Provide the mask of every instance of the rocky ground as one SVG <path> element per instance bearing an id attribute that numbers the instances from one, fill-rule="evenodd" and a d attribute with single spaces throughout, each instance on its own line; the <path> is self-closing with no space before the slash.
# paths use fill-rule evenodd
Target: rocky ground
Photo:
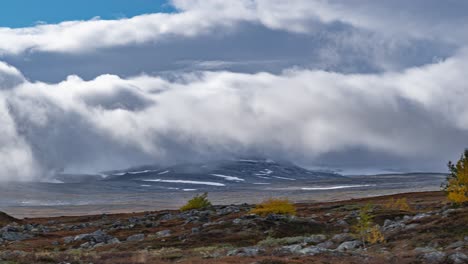
<path id="1" fill-rule="evenodd" d="M 302 263 L 468 263 L 468 207 L 453 208 L 447 202 L 443 194 L 439 192 L 423 192 L 351 200 L 340 202 L 297 204 L 298 211 L 297 216 L 270 215 L 265 217 L 250 214 L 251 205 L 214 206 L 208 209 L 183 212 L 172 210 L 139 213 L 74 217 L 39 218 L 18 220 L 0 213 L 0 263 L 195 263 L 257 263 L 261 264 Z M 364 247 L 354 233 L 353 225 L 356 223 L 360 208 L 368 203 L 373 206 L 374 222 L 380 226 L 385 238 L 385 242 Z M 384 206 L 392 198 L 406 198 L 412 210 L 408 211 L 389 209 Z"/>

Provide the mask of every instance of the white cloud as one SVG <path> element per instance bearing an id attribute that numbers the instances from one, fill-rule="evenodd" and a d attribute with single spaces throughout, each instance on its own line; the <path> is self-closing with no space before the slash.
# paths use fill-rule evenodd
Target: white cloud
<path id="1" fill-rule="evenodd" d="M 166 61 L 180 60 L 174 63 L 186 63 L 186 73 L 171 73 L 167 79 L 151 74 L 152 68 L 137 71 L 150 73 L 132 77 L 95 73 L 90 81 L 75 73 L 59 83 L 32 82 L 25 72 L 0 61 L 0 161 L 4 164 L 0 174 L 0 180 L 22 179 L 27 180 L 61 170 L 87 172 L 155 162 L 168 162 L 258 154 L 293 159 L 309 163 L 334 161 L 336 165 L 349 159 L 338 154 L 354 153 L 353 158 L 363 157 L 363 166 L 373 166 L 379 158 L 391 166 L 393 158 L 407 161 L 406 166 L 415 169 L 441 169 L 447 159 L 457 155 L 467 143 L 468 121 L 468 88 L 465 81 L 465 73 L 468 69 L 465 33 L 459 25 L 465 23 L 467 16 L 456 12 L 456 4 L 445 11 L 445 5 L 430 1 L 424 11 L 422 2 L 393 1 L 388 3 L 369 1 L 357 1 L 267 0 L 173 0 L 180 13 L 143 15 L 127 19 L 76 21 L 20 29 L 0 28 L 0 56 L 15 61 L 29 60 L 32 53 L 39 56 L 39 63 L 30 70 L 44 75 L 53 68 L 48 62 L 77 55 L 78 61 L 86 56 L 117 56 L 113 53 L 101 53 L 103 49 L 127 46 L 137 48 L 142 44 L 157 43 L 151 47 L 158 55 L 147 60 L 157 60 L 167 51 L 177 55 L 181 49 L 192 51 L 191 43 L 203 46 L 200 57 L 166 56 Z M 282 34 L 280 38 L 296 37 L 290 42 L 279 42 L 266 56 L 224 57 L 210 56 L 216 44 L 237 43 L 231 29 L 242 30 L 260 27 L 270 35 Z M 135 75 L 133 59 L 123 59 L 122 66 L 112 60 L 104 68 L 123 68 L 125 76 Z M 450 49 L 450 58 L 428 64 L 427 57 L 439 56 L 437 44 Z M 210 72 L 205 69 L 229 69 L 246 65 L 253 67 L 252 73 Z M 250 50 L 257 39 L 254 30 L 243 37 L 252 41 L 241 43 L 239 50 Z M 95 64 L 73 64 L 64 59 L 55 68 L 83 69 Z M 356 68 L 362 66 L 377 70 L 330 72 L 325 70 L 346 68 L 347 63 Z M 228 34 L 233 39 L 205 46 L 203 41 L 214 41 Z M 261 55 L 270 43 L 268 37 L 255 51 Z M 284 58 L 290 59 L 293 55 L 306 61 L 281 64 Z M 168 49 L 180 37 L 185 44 L 174 50 Z M 278 63 L 275 73 L 262 72 L 270 65 Z M 232 51 L 234 46 L 217 49 L 218 54 Z M 270 56 L 279 48 L 287 50 L 278 57 Z M 420 62 L 404 62 L 405 58 L 423 58 Z M 166 50 L 157 50 L 158 45 L 166 41 Z M 375 72 L 381 73 L 346 74 L 342 72 Z M 397 20 L 391 10 L 400 10 Z M 418 42 L 414 40 L 429 39 L 434 42 Z M 364 159 L 373 155 L 372 162 Z M 442 15 L 433 15 L 437 9 Z"/>
<path id="2" fill-rule="evenodd" d="M 0 28 L 0 54 L 18 54 L 26 52 L 42 51 L 68 53 L 90 52 L 96 49 L 155 42 L 174 37 L 194 37 L 209 33 L 217 33 L 245 22 L 263 25 L 268 28 L 301 33 L 314 33 L 322 23 L 332 23 L 338 21 L 362 28 L 384 33 L 449 41 L 456 44 L 460 39 L 467 40 L 467 33 L 458 25 L 468 22 L 466 16 L 454 12 L 467 6 L 463 3 L 452 5 L 451 9 L 439 17 L 431 15 L 437 10 L 441 10 L 446 4 L 432 1 L 428 4 L 420 2 L 416 3 L 397 1 L 392 4 L 363 0 L 356 4 L 349 1 L 295 0 L 288 1 L 274 0 L 237 0 L 233 1 L 217 0 L 173 0 L 173 5 L 181 12 L 170 14 L 151 14 L 116 20 L 106 20 L 72 21 L 49 25 L 37 25 L 33 27 L 20 29 Z"/>
<path id="3" fill-rule="evenodd" d="M 9 143 L 2 147 L 2 160 L 8 157 L 16 175 L 32 175 L 30 171 L 39 167 L 53 169 L 59 168 L 89 170 L 106 169 L 153 161 L 167 161 L 240 155 L 253 152 L 270 154 L 281 157 L 298 157 L 311 161 L 329 153 L 358 149 L 379 152 L 414 161 L 425 160 L 445 162 L 446 157 L 457 153 L 467 142 L 465 136 L 468 131 L 468 109 L 466 105 L 468 94 L 465 79 L 467 55 L 462 53 L 455 57 L 439 63 L 398 73 L 370 74 L 342 74 L 319 71 L 294 70 L 275 75 L 266 73 L 252 74 L 240 74 L 225 72 L 209 72 L 179 76 L 173 81 L 147 76 L 124 79 L 110 75 L 104 75 L 87 82 L 73 75 L 59 84 L 34 83 L 25 82 L 2 92 L 2 123 L 9 124 L 2 128 L 2 140 Z M 415 163 L 415 168 L 427 165 Z M 1 179 L 9 175 L 2 172 Z"/>

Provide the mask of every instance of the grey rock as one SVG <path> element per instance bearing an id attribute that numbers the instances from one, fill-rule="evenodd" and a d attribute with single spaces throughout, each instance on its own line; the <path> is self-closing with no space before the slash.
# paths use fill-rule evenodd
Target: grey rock
<path id="1" fill-rule="evenodd" d="M 266 216 L 265 220 L 270 221 L 276 222 L 283 221 L 290 219 L 291 217 L 287 215 L 274 214 L 270 214 Z"/>
<path id="2" fill-rule="evenodd" d="M 458 211 L 457 210 L 452 208 L 450 209 L 444 210 L 442 213 L 443 216 L 446 217 L 449 215 L 454 213 Z"/>
<path id="3" fill-rule="evenodd" d="M 404 227 L 405 230 L 409 230 L 414 229 L 420 226 L 420 224 L 414 223 L 412 224 L 410 224 Z"/>
<path id="4" fill-rule="evenodd" d="M 32 231 L 30 230 L 34 229 L 33 225 L 29 224 L 27 224 L 23 226 L 23 229 L 27 231 Z"/>
<path id="5" fill-rule="evenodd" d="M 167 213 L 160 217 L 160 220 L 162 220 L 166 221 L 171 220 L 176 218 L 178 217 L 176 217 L 170 213 Z"/>
<path id="6" fill-rule="evenodd" d="M 27 254 L 26 252 L 17 250 L 13 250 L 15 251 L 5 251 L 0 253 L 0 260 L 15 261 L 22 257 L 26 256 Z"/>
<path id="7" fill-rule="evenodd" d="M 347 241 L 340 244 L 337 248 L 338 251 L 350 251 L 355 250 L 361 247 L 362 246 L 362 242 L 357 240 L 353 240 L 355 241 Z"/>
<path id="8" fill-rule="evenodd" d="M 344 227 L 348 227 L 349 225 L 345 220 L 341 219 L 342 220 L 337 221 L 337 225 Z"/>
<path id="9" fill-rule="evenodd" d="M 443 252 L 438 251 L 434 251 L 434 252 L 425 253 L 423 256 L 423 257 L 427 264 L 428 263 L 444 263 L 444 262 L 446 258 L 446 254 Z"/>
<path id="10" fill-rule="evenodd" d="M 300 251 L 301 249 L 302 251 L 302 246 L 300 244 L 296 244 L 294 245 L 284 246 L 280 248 L 281 253 L 282 252 L 286 252 L 294 254 L 298 254 Z"/>
<path id="11" fill-rule="evenodd" d="M 447 246 L 447 249 L 453 249 L 462 247 L 466 244 L 465 243 L 464 241 L 458 241 L 456 242 L 455 242 Z"/>
<path id="12" fill-rule="evenodd" d="M 310 237 L 306 237 L 304 240 L 305 243 L 312 243 L 317 244 L 326 241 L 327 237 L 325 235 L 319 234 L 317 235 L 311 235 Z"/>
<path id="13" fill-rule="evenodd" d="M 331 241 L 325 241 L 325 242 L 317 244 L 316 247 L 327 249 L 331 249 L 334 245 L 335 244 Z"/>
<path id="14" fill-rule="evenodd" d="M 401 221 L 394 221 L 387 219 L 384 222 L 383 229 L 384 231 L 388 231 L 399 230 L 404 228 L 407 226 Z"/>
<path id="15" fill-rule="evenodd" d="M 253 247 L 246 247 L 229 251 L 227 254 L 227 256 L 234 256 L 253 257 L 260 255 L 258 254 L 264 253 L 264 249 L 255 246 Z"/>
<path id="16" fill-rule="evenodd" d="M 468 256 L 466 254 L 459 252 L 457 252 L 452 254 L 447 258 L 454 264 L 464 264 L 468 263 Z"/>
<path id="17" fill-rule="evenodd" d="M 7 225 L 0 229 L 0 232 L 20 232 L 21 230 L 16 226 L 11 225 Z"/>
<path id="18" fill-rule="evenodd" d="M 93 241 L 93 242 L 97 243 L 101 243 L 105 242 L 109 239 L 111 239 L 111 237 L 106 234 L 106 233 L 101 230 L 98 230 L 90 234 Z"/>
<path id="19" fill-rule="evenodd" d="M 140 241 L 144 240 L 145 236 L 144 234 L 136 234 L 129 236 L 126 240 L 126 241 L 131 242 Z"/>
<path id="20" fill-rule="evenodd" d="M 82 244 L 81 243 L 80 248 L 82 248 L 86 249 L 91 247 L 92 245 L 92 243 L 90 242 L 86 242 Z"/>
<path id="21" fill-rule="evenodd" d="M 321 247 L 315 246 L 311 246 L 313 247 L 307 247 L 300 250 L 299 253 L 305 255 L 311 255 L 311 256 L 326 252 L 329 251 L 326 249 Z"/>
<path id="22" fill-rule="evenodd" d="M 163 230 L 156 233 L 157 238 L 158 237 L 167 237 L 171 235 L 171 231 L 169 230 Z"/>
<path id="23" fill-rule="evenodd" d="M 416 220 L 418 220 L 429 217 L 430 216 L 432 215 L 425 213 L 421 213 L 416 215 L 411 219 Z"/>
<path id="24" fill-rule="evenodd" d="M 101 242 L 101 243 L 96 244 L 92 247 L 95 248 L 101 247 L 106 245 L 106 244 Z"/>
<path id="25" fill-rule="evenodd" d="M 465 236 L 464 239 L 465 242 L 468 242 L 468 236 Z"/>
<path id="26" fill-rule="evenodd" d="M 69 236 L 64 238 L 63 239 L 64 243 L 67 244 L 68 244 L 74 241 L 74 237 Z"/>
<path id="27" fill-rule="evenodd" d="M 350 241 L 354 239 L 350 234 L 346 233 L 341 233 L 343 234 L 337 234 L 332 237 L 332 241 L 336 243 L 341 243 L 346 241 Z"/>
<path id="28" fill-rule="evenodd" d="M 420 253 L 427 253 L 437 251 L 435 248 L 431 247 L 418 247 L 414 249 L 415 252 Z"/>
<path id="29" fill-rule="evenodd" d="M 78 235 L 74 237 L 74 241 L 79 241 L 83 240 L 88 237 L 89 237 L 89 234 L 81 234 L 79 235 Z"/>
<path id="30" fill-rule="evenodd" d="M 113 245 L 111 244 L 120 244 L 120 240 L 117 238 L 113 238 L 109 240 L 108 239 L 107 244 Z"/>
<path id="31" fill-rule="evenodd" d="M 7 232 L 3 232 L 2 234 L 2 238 L 3 240 L 12 241 L 20 241 L 31 238 L 34 236 L 28 234 L 17 232 L 13 232 L 9 231 Z"/>
<path id="32" fill-rule="evenodd" d="M 81 234 L 74 237 L 73 241 L 83 241 L 92 242 L 92 244 L 102 243 L 106 243 L 110 240 L 114 238 L 113 237 L 107 234 L 104 231 L 100 230 L 95 231 L 95 232 L 87 234 Z M 67 242 L 69 239 L 70 238 L 67 238 Z"/>
<path id="33" fill-rule="evenodd" d="M 240 212 L 240 209 L 238 207 L 232 206 L 227 206 L 227 207 L 216 210 L 216 214 L 219 216 L 230 215 L 228 214 L 236 213 Z"/>
<path id="34" fill-rule="evenodd" d="M 193 227 L 191 231 L 193 235 L 194 234 L 199 234 L 200 232 L 200 228 L 196 227 Z"/>

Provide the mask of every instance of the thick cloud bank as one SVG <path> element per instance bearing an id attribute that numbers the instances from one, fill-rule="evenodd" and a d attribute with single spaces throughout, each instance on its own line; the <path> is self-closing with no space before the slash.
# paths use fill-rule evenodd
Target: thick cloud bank
<path id="1" fill-rule="evenodd" d="M 172 0 L 178 12 L 170 14 L 150 14 L 116 20 L 73 21 L 18 29 L 0 28 L 0 180 L 33 180 L 48 177 L 57 171 L 94 172 L 149 163 L 165 163 L 256 155 L 291 160 L 307 165 L 317 166 L 415 170 L 443 170 L 445 162 L 456 157 L 468 143 L 468 89 L 466 79 L 468 68 L 468 36 L 462 25 L 468 24 L 467 1 L 390 1 L 384 3 L 380 1 L 260 0 Z"/>
<path id="2" fill-rule="evenodd" d="M 2 83 L 1 104 L 2 132 L 1 159 L 7 161 L 7 170 L 2 170 L 2 179 L 19 176 L 27 177 L 40 168 L 43 174 L 55 170 L 96 170 L 148 162 L 171 162 L 198 158 L 229 157 L 251 153 L 268 154 L 281 158 L 293 158 L 305 161 L 312 161 L 330 153 L 359 149 L 393 156 L 415 161 L 442 161 L 467 143 L 468 123 L 468 88 L 465 81 L 465 73 L 468 68 L 466 52 L 443 62 L 397 73 L 349 75 L 319 71 L 289 70 L 280 75 L 264 74 L 240 74 L 225 72 L 208 72 L 179 76 L 170 81 L 150 76 L 139 76 L 128 80 L 107 74 L 89 82 L 73 76 L 58 84 L 32 83 L 25 81 L 10 88 L 11 82 Z M 7 81 L 15 70 L 3 65 L 2 75 Z M 414 169 L 431 164 L 415 164 Z"/>

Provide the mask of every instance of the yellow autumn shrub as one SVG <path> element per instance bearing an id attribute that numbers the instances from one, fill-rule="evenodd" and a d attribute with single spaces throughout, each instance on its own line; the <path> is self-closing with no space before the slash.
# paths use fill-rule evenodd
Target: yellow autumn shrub
<path id="1" fill-rule="evenodd" d="M 399 198 L 395 200 L 396 199 L 392 198 L 384 205 L 385 208 L 395 210 L 406 211 L 410 211 L 412 210 L 408 203 L 406 198 Z"/>
<path id="2" fill-rule="evenodd" d="M 451 162 L 448 163 L 450 173 L 448 177 L 447 176 L 447 181 L 443 188 L 447 195 L 447 197 L 452 203 L 459 204 L 468 203 L 468 150 L 465 150 L 459 161 L 455 164 Z"/>
<path id="3" fill-rule="evenodd" d="M 294 215 L 296 214 L 296 208 L 294 204 L 287 199 L 277 198 L 270 198 L 257 205 L 254 209 L 251 210 L 251 213 L 259 215 L 264 216 L 271 214 Z"/>

